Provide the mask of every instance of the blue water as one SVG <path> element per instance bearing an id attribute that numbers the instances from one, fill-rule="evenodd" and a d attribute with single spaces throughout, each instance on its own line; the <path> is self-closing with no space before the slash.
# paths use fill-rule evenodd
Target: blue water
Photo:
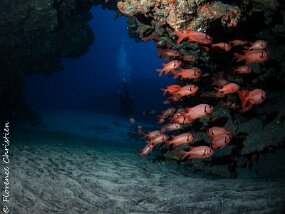
<path id="1" fill-rule="evenodd" d="M 155 43 L 151 41 L 138 44 L 135 40 L 128 37 L 126 19 L 125 17 L 120 17 L 114 21 L 114 11 L 103 10 L 99 7 L 92 9 L 93 18 L 89 23 L 95 35 L 95 40 L 87 53 L 78 59 L 63 59 L 64 70 L 52 76 L 33 75 L 27 79 L 26 83 L 25 96 L 29 104 L 35 109 L 48 109 L 50 110 L 61 109 L 73 110 L 71 109 L 107 112 L 117 114 L 119 108 L 118 99 L 116 95 L 122 88 L 122 80 L 121 73 L 128 71 L 130 77 L 129 80 L 131 96 L 134 100 L 133 108 L 136 115 L 141 115 L 142 111 L 154 109 L 161 109 L 161 102 L 164 98 L 162 95 L 160 88 L 165 87 L 167 83 L 173 81 L 165 77 L 159 78 L 154 69 L 161 67 L 162 60 L 157 57 Z M 126 65 L 120 65 L 120 58 L 125 57 Z M 126 56 L 120 56 L 120 49 L 124 49 Z"/>

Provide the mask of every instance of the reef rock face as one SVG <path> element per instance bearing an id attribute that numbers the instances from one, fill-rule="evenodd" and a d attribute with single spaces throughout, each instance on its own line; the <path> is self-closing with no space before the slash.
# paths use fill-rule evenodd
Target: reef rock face
<path id="1" fill-rule="evenodd" d="M 196 159 L 190 162 L 195 169 L 199 169 L 211 174 L 227 177 L 236 177 L 235 166 L 244 166 L 250 168 L 258 162 L 258 157 L 264 157 L 267 153 L 277 151 L 285 145 L 284 124 L 284 97 L 285 66 L 284 61 L 284 38 L 285 28 L 284 9 L 278 1 L 259 0 L 249 1 L 209 1 L 183 0 L 179 1 L 173 0 L 165 1 L 127 0 L 118 2 L 118 10 L 129 18 L 129 34 L 138 40 L 155 40 L 158 48 L 158 55 L 166 61 L 175 60 L 182 60 L 182 68 L 198 67 L 205 71 L 204 78 L 193 83 L 198 85 L 202 92 L 197 96 L 187 98 L 172 104 L 175 108 L 179 109 L 203 103 L 211 103 L 214 107 L 214 117 L 226 119 L 222 125 L 234 131 L 232 143 L 225 148 L 216 150 L 212 158 Z M 177 31 L 181 32 L 185 29 L 207 33 L 213 38 L 213 43 L 226 45 L 237 39 L 244 40 L 248 43 L 262 39 L 268 41 L 269 61 L 251 65 L 252 72 L 249 76 L 237 75 L 232 72 L 235 66 L 241 66 L 233 56 L 237 56 L 236 52 L 244 51 L 240 48 L 230 47 L 231 51 L 224 53 L 211 51 L 212 46 L 177 40 Z M 208 93 L 214 80 L 222 79 L 239 84 L 242 89 L 250 89 L 261 88 L 265 89 L 268 97 L 267 102 L 260 108 L 255 108 L 249 113 L 240 113 L 237 101 L 239 97 L 229 96 L 227 101 L 223 97 L 215 99 L 212 92 Z M 210 141 L 203 131 L 218 123 L 212 119 L 203 118 L 191 126 L 183 128 L 182 132 L 189 131 L 195 135 L 197 141 L 206 143 Z M 176 150 L 154 149 L 159 157 L 162 153 L 165 158 L 179 159 L 179 155 Z M 194 82 L 183 79 L 175 81 L 177 85 L 184 86 Z M 197 60 L 190 62 L 184 60 L 183 56 L 190 56 Z"/>
<path id="2" fill-rule="evenodd" d="M 18 114 L 14 111 L 18 111 L 23 104 L 17 103 L 20 99 L 24 102 L 21 96 L 23 78 L 28 74 L 36 72 L 40 72 L 46 75 L 50 75 L 54 72 L 62 70 L 62 65 L 60 61 L 62 57 L 78 57 L 87 51 L 94 38 L 93 34 L 87 22 L 91 17 L 90 11 L 91 5 L 88 1 L 70 0 L 48 0 L 44 1 L 40 0 L 25 1 L 17 0 L 10 1 L 6 0 L 0 0 L 0 28 L 1 32 L 0 37 L 0 91 L 1 107 L 0 112 L 7 117 Z"/>
<path id="3" fill-rule="evenodd" d="M 225 4 L 219 1 L 209 3 L 206 1 L 189 0 L 173 1 L 159 0 L 161 1 L 135 0 L 126 0 L 128 1 L 118 3 L 119 10 L 125 15 L 135 17 L 138 22 L 138 27 L 137 31 L 142 38 L 147 35 L 154 32 L 161 36 L 166 32 L 167 28 L 171 28 L 175 30 L 186 28 L 194 30 L 207 31 L 209 28 L 214 27 L 229 29 L 235 27 L 238 23 L 240 16 L 240 11 L 238 7 Z"/>

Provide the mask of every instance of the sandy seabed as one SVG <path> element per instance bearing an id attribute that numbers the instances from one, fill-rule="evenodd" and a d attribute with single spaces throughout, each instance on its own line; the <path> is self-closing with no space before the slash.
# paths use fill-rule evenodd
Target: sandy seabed
<path id="1" fill-rule="evenodd" d="M 142 142 L 128 141 L 128 134 L 129 127 L 128 123 L 119 118 L 75 112 L 65 113 L 58 113 L 46 114 L 44 121 L 45 126 L 37 128 L 27 127 L 18 128 L 12 133 L 10 173 L 10 213 L 23 214 L 65 213 L 69 214 L 78 213 L 159 213 L 163 214 L 197 213 L 281 213 L 281 208 L 284 201 L 285 183 L 279 180 L 273 180 L 263 179 L 246 170 L 242 171 L 237 179 L 220 179 L 207 176 L 202 173 L 194 173 L 189 171 L 184 167 L 173 162 L 153 162 L 147 158 L 139 158 L 137 154 L 138 149 L 143 146 Z"/>

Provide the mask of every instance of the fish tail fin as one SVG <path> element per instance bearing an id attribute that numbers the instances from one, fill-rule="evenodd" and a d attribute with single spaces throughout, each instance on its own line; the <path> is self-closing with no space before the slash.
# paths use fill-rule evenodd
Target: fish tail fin
<path id="1" fill-rule="evenodd" d="M 190 116 L 185 113 L 181 112 L 179 113 L 185 118 L 189 117 Z"/>
<path id="2" fill-rule="evenodd" d="M 242 108 L 241 112 L 245 112 L 250 110 L 253 106 L 253 104 L 249 102 L 249 104 L 243 108 Z"/>
<path id="3" fill-rule="evenodd" d="M 174 80 L 175 79 L 179 76 L 180 72 L 176 71 L 177 70 L 173 70 L 172 72 L 174 76 Z"/>
<path id="4" fill-rule="evenodd" d="M 163 95 L 165 95 L 167 91 L 167 89 L 161 88 L 162 92 L 163 90 Z"/>
<path id="5" fill-rule="evenodd" d="M 229 135 L 232 137 L 236 132 L 236 130 L 231 130 L 230 132 L 229 130 Z"/>
<path id="6" fill-rule="evenodd" d="M 249 92 L 249 90 L 241 90 L 237 92 L 240 99 L 245 99 Z"/>
<path id="7" fill-rule="evenodd" d="M 183 160 L 189 156 L 188 152 L 180 150 L 181 151 L 177 151 L 182 155 L 181 160 Z"/>
<path id="8" fill-rule="evenodd" d="M 171 144 L 172 144 L 170 140 L 166 140 L 165 142 L 164 140 L 165 145 L 169 148 Z"/>
<path id="9" fill-rule="evenodd" d="M 144 156 L 142 152 L 142 150 L 141 148 L 138 152 L 137 150 L 137 155 L 140 157 Z"/>
<path id="10" fill-rule="evenodd" d="M 220 91 L 220 89 L 216 87 L 214 87 L 214 90 L 218 91 L 219 93 Z"/>
<path id="11" fill-rule="evenodd" d="M 178 44 L 182 42 L 186 37 L 185 36 L 183 33 L 177 30 L 174 31 L 175 33 L 178 37 L 178 39 L 176 43 Z"/>
<path id="12" fill-rule="evenodd" d="M 163 72 L 163 70 L 161 69 L 156 69 L 156 70 L 159 74 L 159 76 L 161 76 Z"/>
<path id="13" fill-rule="evenodd" d="M 171 117 L 170 119 L 170 123 L 173 123 L 175 119 L 173 118 L 175 117 Z"/>
<path id="14" fill-rule="evenodd" d="M 205 74 L 201 75 L 201 77 L 207 77 L 211 75 L 208 73 L 203 73 Z"/>
<path id="15" fill-rule="evenodd" d="M 239 97 L 242 102 L 242 109 L 243 111 L 246 107 L 247 103 L 247 96 L 249 92 L 248 90 L 242 90 L 237 92 Z"/>
<path id="16" fill-rule="evenodd" d="M 236 61 L 239 62 L 243 60 L 244 59 L 244 55 L 236 53 L 237 52 L 232 53 L 234 54 L 234 56 L 238 58 Z"/>
<path id="17" fill-rule="evenodd" d="M 235 132 L 236 134 L 237 130 L 234 130 L 228 131 L 229 129 L 228 125 L 227 127 L 226 125 L 225 128 L 228 132 L 229 135 L 232 136 Z"/>

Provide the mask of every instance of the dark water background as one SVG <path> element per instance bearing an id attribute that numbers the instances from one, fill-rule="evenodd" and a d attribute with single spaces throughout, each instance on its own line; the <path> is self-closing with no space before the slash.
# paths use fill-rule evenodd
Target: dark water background
<path id="1" fill-rule="evenodd" d="M 157 57 L 155 44 L 153 41 L 137 43 L 134 39 L 130 38 L 127 33 L 126 17 L 120 17 L 115 20 L 113 11 L 103 10 L 99 7 L 92 9 L 93 18 L 89 23 L 95 35 L 95 41 L 86 54 L 77 59 L 64 59 L 64 71 L 58 73 L 52 76 L 33 75 L 27 78 L 25 95 L 28 102 L 34 109 L 57 110 L 55 109 L 99 111 L 118 114 L 119 105 L 116 93 L 122 89 L 122 80 L 120 77 L 120 72 L 130 69 L 130 90 L 131 96 L 134 100 L 134 113 L 138 115 L 144 110 L 157 109 L 161 108 L 161 104 L 163 97 L 160 88 L 165 87 L 170 80 L 166 77 L 159 78 L 154 69 L 161 67 L 162 60 Z M 120 51 L 122 47 L 127 55 L 124 57 L 127 63 L 118 68 L 118 64 L 120 59 Z"/>

